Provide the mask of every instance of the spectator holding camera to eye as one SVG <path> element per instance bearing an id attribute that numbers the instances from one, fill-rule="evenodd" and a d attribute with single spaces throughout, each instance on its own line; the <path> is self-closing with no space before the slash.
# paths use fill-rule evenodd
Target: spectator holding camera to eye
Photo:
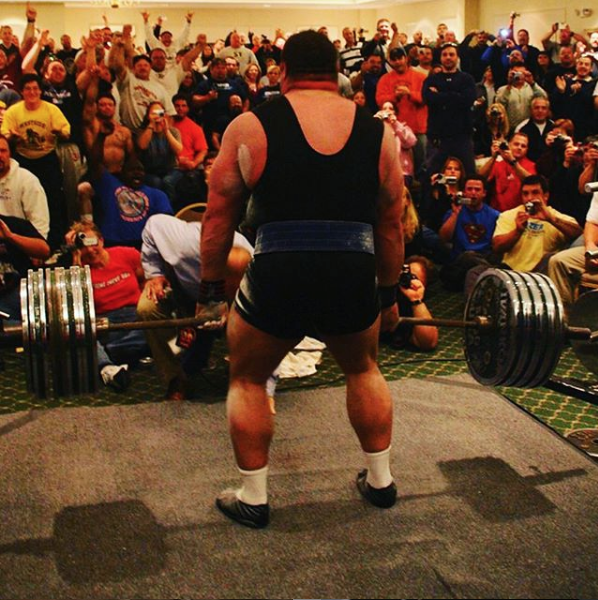
<path id="1" fill-rule="evenodd" d="M 498 219 L 492 242 L 493 251 L 498 254 L 503 254 L 502 263 L 512 269 L 525 272 L 534 271 L 545 271 L 547 262 L 542 260 L 545 256 L 565 248 L 582 233 L 582 229 L 575 219 L 556 210 L 548 205 L 549 196 L 548 181 L 542 176 L 534 175 L 523 179 L 519 206 L 503 212 Z"/>
<path id="2" fill-rule="evenodd" d="M 521 187 L 521 182 L 527 177 L 536 173 L 535 164 L 527 158 L 528 140 L 527 134 L 515 133 L 509 142 L 496 140 L 492 142 L 490 159 L 479 169 L 479 174 L 489 182 L 494 182 L 494 192 L 490 198 L 491 206 L 501 212 L 518 206 Z"/>
<path id="3" fill-rule="evenodd" d="M 531 117 L 531 102 L 533 98 L 538 96 L 547 97 L 546 92 L 535 82 L 531 73 L 523 64 L 510 67 L 508 74 L 508 83 L 498 89 L 495 101 L 504 105 L 508 114 L 510 126 L 512 131 L 523 121 Z"/>

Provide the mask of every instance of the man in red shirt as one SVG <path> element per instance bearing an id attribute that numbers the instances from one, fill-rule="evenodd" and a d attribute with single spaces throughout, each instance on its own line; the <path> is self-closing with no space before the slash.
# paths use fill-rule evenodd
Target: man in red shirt
<path id="1" fill-rule="evenodd" d="M 182 94 L 176 94 L 172 99 L 176 113 L 173 117 L 172 125 L 180 131 L 183 150 L 178 157 L 178 167 L 175 172 L 176 180 L 175 187 L 177 196 L 171 200 L 175 211 L 192 202 L 203 201 L 207 198 L 207 190 L 203 168 L 203 163 L 209 150 L 203 129 L 188 117 L 190 108 L 188 98 Z M 184 179 L 188 185 L 178 184 Z"/>
<path id="2" fill-rule="evenodd" d="M 414 132 L 418 140 L 414 150 L 415 173 L 417 173 L 424 159 L 425 147 L 425 137 L 427 126 L 427 107 L 422 100 L 422 86 L 426 76 L 410 67 L 405 50 L 401 47 L 390 49 L 388 61 L 393 70 L 381 77 L 376 88 L 376 101 L 380 109 L 386 101 L 392 102 L 397 108 L 397 116 L 398 120 L 406 123 Z"/>
<path id="3" fill-rule="evenodd" d="M 67 244 L 73 248 L 73 265 L 90 265 L 94 304 L 97 316 L 107 317 L 112 323 L 136 321 L 136 308 L 144 281 L 139 250 L 129 247 L 115 247 L 105 248 L 101 232 L 94 223 L 80 222 L 73 225 L 65 237 Z M 143 331 L 139 330 L 107 333 L 98 343 L 98 365 L 103 382 L 120 392 L 129 386 L 129 364 L 148 354 L 148 349 Z"/>
<path id="4" fill-rule="evenodd" d="M 500 212 L 512 209 L 520 205 L 520 197 L 522 181 L 527 177 L 537 173 L 535 163 L 527 158 L 528 142 L 528 135 L 521 133 L 515 133 L 508 144 L 504 142 L 494 141 L 491 148 L 492 156 L 479 170 L 479 174 L 486 178 L 488 182 L 494 181 L 495 185 L 490 200 L 490 205 Z"/>

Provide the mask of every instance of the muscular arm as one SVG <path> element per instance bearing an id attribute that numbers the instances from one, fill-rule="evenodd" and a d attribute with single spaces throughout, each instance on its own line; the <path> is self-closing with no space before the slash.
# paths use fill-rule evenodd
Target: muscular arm
<path id="1" fill-rule="evenodd" d="M 374 230 L 378 282 L 380 286 L 390 286 L 396 284 L 404 261 L 404 250 L 403 233 L 401 219 L 403 207 L 403 177 L 392 131 L 385 127 L 380 160 L 380 186 L 377 205 L 378 220 Z"/>
<path id="2" fill-rule="evenodd" d="M 234 232 L 240 220 L 245 203 L 249 196 L 252 187 L 258 179 L 265 165 L 266 149 L 266 138 L 257 118 L 251 113 L 246 113 L 233 120 L 224 134 L 220 151 L 211 171 L 207 208 L 202 221 L 200 249 L 202 270 L 202 279 L 209 281 L 217 281 L 226 279 L 226 267 L 228 255 L 232 246 Z"/>

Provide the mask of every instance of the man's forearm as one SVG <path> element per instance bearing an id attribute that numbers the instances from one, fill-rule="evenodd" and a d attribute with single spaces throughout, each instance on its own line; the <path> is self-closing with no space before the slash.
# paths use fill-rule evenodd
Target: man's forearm
<path id="1" fill-rule="evenodd" d="M 513 248 L 519 240 L 523 232 L 516 228 L 514 230 L 506 234 L 495 236 L 492 241 L 492 247 L 494 252 L 501 254 L 507 252 Z"/>

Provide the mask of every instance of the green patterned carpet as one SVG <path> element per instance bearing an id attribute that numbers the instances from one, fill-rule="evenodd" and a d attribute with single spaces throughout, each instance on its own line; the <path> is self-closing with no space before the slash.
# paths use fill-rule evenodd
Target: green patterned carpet
<path id="1" fill-rule="evenodd" d="M 132 386 L 124 393 L 117 393 L 103 386 L 98 395 L 42 400 L 33 397 L 26 391 L 23 353 L 4 349 L 2 353 L 6 366 L 0 374 L 0 414 L 50 407 L 85 406 L 105 406 L 162 401 L 165 388 L 152 368 L 135 370 L 132 374 Z M 462 331 L 444 328 L 441 332 L 438 349 L 430 354 L 404 350 L 398 351 L 382 346 L 380 354 L 380 366 L 389 379 L 437 377 L 467 372 L 462 346 Z M 498 392 L 527 411 L 562 435 L 579 428 L 598 428 L 598 407 L 542 387 L 534 389 L 498 388 Z M 225 401 L 227 374 L 224 343 L 220 339 L 216 344 L 211 367 L 198 375 L 194 381 L 196 401 L 209 403 Z M 325 352 L 317 373 L 307 378 L 284 380 L 279 384 L 279 391 L 343 385 L 342 376 L 329 354 Z M 447 293 L 436 284 L 430 286 L 428 303 L 435 317 L 461 318 L 463 309 L 463 297 L 459 294 Z M 591 381 L 597 381 L 577 360 L 571 349 L 566 348 L 555 375 Z"/>

